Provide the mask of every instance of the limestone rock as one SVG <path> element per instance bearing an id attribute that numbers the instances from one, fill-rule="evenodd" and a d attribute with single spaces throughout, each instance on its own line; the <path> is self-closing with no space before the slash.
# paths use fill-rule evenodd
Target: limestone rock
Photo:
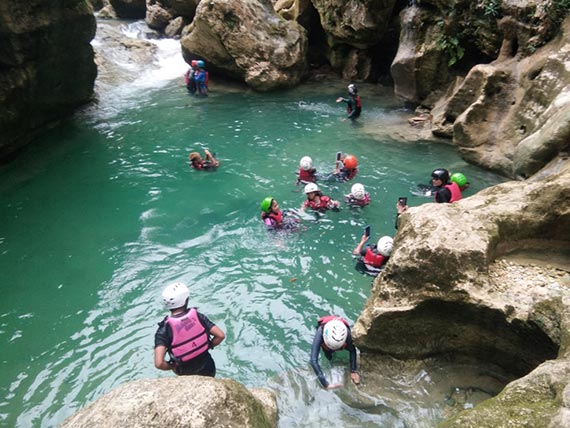
<path id="1" fill-rule="evenodd" d="M 195 14 L 196 8 L 200 0 L 146 0 L 146 13 L 145 22 L 152 28 L 161 31 L 168 37 L 174 37 L 180 35 L 184 26 L 191 22 Z"/>
<path id="2" fill-rule="evenodd" d="M 335 42 L 347 44 L 359 48 L 367 48 L 376 45 L 382 38 L 390 23 L 395 0 L 311 0 L 321 18 L 321 24 L 326 33 L 333 37 Z"/>
<path id="3" fill-rule="evenodd" d="M 397 54 L 391 65 L 391 74 L 394 81 L 394 91 L 397 96 L 407 101 L 419 104 L 432 92 L 446 83 L 448 79 L 448 70 L 446 56 L 436 44 L 437 37 L 441 34 L 439 28 L 434 22 L 432 13 L 418 7 L 411 7 L 403 10 L 400 15 L 401 23 L 400 41 Z"/>
<path id="4" fill-rule="evenodd" d="M 199 57 L 205 60 L 209 70 L 219 71 L 232 77 L 243 81 L 256 90 L 265 91 L 294 86 L 299 83 L 306 73 L 307 68 L 306 55 L 308 42 L 305 29 L 293 21 L 286 21 L 275 13 L 269 0 L 245 0 L 238 2 L 229 2 L 222 0 L 201 1 L 196 11 L 196 15 L 192 23 L 184 32 L 182 39 L 182 47 L 185 58 Z"/>
<path id="5" fill-rule="evenodd" d="M 182 428 L 277 428 L 277 405 L 275 397 L 270 392 L 258 390 L 250 392 L 243 385 L 228 379 L 217 379 L 198 376 L 183 376 L 158 379 L 143 379 L 127 383 L 110 392 L 69 418 L 62 424 L 62 428 L 111 428 L 120 427 L 124 428 L 157 427 Z"/>
<path id="6" fill-rule="evenodd" d="M 568 394 L 570 382 L 570 286 L 567 261 L 561 276 L 557 273 L 546 274 L 543 269 L 554 269 L 554 260 L 543 268 L 504 262 L 503 258 L 517 250 L 530 249 L 536 253 L 558 250 L 567 252 L 570 247 L 570 160 L 556 167 L 558 172 L 546 177 L 522 182 L 507 182 L 484 190 L 473 196 L 452 204 L 429 203 L 411 209 L 401 216 L 393 252 L 384 271 L 375 281 L 371 295 L 353 330 L 355 342 L 362 352 L 380 353 L 403 359 L 442 358 L 449 356 L 469 357 L 479 362 L 499 365 L 517 377 L 524 376 L 508 385 L 502 393 L 452 420 L 444 427 L 559 427 L 556 421 L 568 421 Z"/>
<path id="7" fill-rule="evenodd" d="M 92 98 L 94 81 L 97 73 L 91 41 L 95 35 L 96 24 L 91 5 L 85 0 L 69 0 L 64 3 L 47 0 L 40 0 L 33 2 L 0 2 L 0 27 L 2 31 L 0 42 L 2 53 L 0 63 L 0 157 L 8 155 L 30 141 L 54 122 L 72 113 L 74 109 Z"/>

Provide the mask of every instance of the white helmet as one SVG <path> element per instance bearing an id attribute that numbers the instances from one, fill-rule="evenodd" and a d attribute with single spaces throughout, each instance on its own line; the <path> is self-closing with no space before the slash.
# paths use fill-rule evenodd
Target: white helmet
<path id="1" fill-rule="evenodd" d="M 167 286 L 162 293 L 162 298 L 165 305 L 168 309 L 175 309 L 184 306 L 189 296 L 189 291 L 188 287 L 184 283 L 177 282 Z"/>
<path id="2" fill-rule="evenodd" d="M 308 156 L 304 156 L 300 161 L 300 166 L 303 170 L 307 171 L 311 169 L 312 167 L 312 159 Z"/>
<path id="3" fill-rule="evenodd" d="M 358 200 L 361 200 L 365 198 L 365 193 L 366 195 L 365 189 L 363 185 L 359 183 L 355 183 L 351 188 L 351 192 L 354 198 Z"/>
<path id="4" fill-rule="evenodd" d="M 340 349 L 345 344 L 348 333 L 347 327 L 342 321 L 337 319 L 333 319 L 325 324 L 323 328 L 323 338 L 326 346 L 331 350 L 335 351 Z"/>
<path id="5" fill-rule="evenodd" d="M 348 86 L 348 90 L 349 94 L 354 95 L 357 93 L 357 88 L 355 84 L 349 84 Z"/>
<path id="6" fill-rule="evenodd" d="M 319 189 L 316 183 L 309 183 L 305 186 L 304 191 L 304 193 L 307 194 L 313 192 L 318 192 L 319 190 Z"/>
<path id="7" fill-rule="evenodd" d="M 392 251 L 393 245 L 393 238 L 392 238 L 388 236 L 384 236 L 379 239 L 379 240 L 377 244 L 377 252 L 383 256 L 388 257 L 389 257 Z"/>

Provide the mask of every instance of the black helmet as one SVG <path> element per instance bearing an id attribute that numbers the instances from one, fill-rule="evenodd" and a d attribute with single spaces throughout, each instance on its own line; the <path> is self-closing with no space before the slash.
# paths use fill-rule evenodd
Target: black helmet
<path id="1" fill-rule="evenodd" d="M 449 173 L 446 169 L 440 168 L 435 170 L 431 173 L 432 178 L 436 179 L 441 180 L 443 184 L 447 184 L 449 180 Z"/>

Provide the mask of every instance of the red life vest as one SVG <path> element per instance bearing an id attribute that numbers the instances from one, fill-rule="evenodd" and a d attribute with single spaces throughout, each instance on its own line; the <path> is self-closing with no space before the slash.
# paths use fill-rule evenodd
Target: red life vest
<path id="1" fill-rule="evenodd" d="M 320 195 L 320 203 L 318 204 L 313 200 L 307 200 L 304 202 L 304 206 L 318 211 L 327 210 L 329 209 L 329 205 L 330 199 L 328 196 Z"/>
<path id="2" fill-rule="evenodd" d="M 301 181 L 308 182 L 315 182 L 314 171 L 314 169 L 306 170 L 305 170 L 301 168 L 300 167 L 298 175 L 298 179 Z"/>
<path id="3" fill-rule="evenodd" d="M 196 169 L 198 169 L 200 170 L 204 168 L 204 161 L 202 160 L 198 161 L 191 161 L 190 166 Z"/>
<path id="4" fill-rule="evenodd" d="M 459 187 L 455 182 L 451 182 L 451 183 L 444 186 L 443 187 L 448 189 L 451 193 L 451 197 L 449 203 L 451 203 L 462 199 L 462 196 L 461 191 Z M 437 202 L 437 192 L 433 200 Z"/>
<path id="5" fill-rule="evenodd" d="M 382 255 L 374 252 L 371 247 L 367 247 L 363 260 L 364 263 L 373 267 L 380 268 L 383 264 L 385 260 L 385 256 Z"/>
<path id="6" fill-rule="evenodd" d="M 343 172 L 344 172 L 346 178 L 344 179 L 349 180 L 350 180 L 354 178 L 356 175 L 358 171 L 358 169 L 356 168 L 351 169 L 345 168 L 343 168 Z"/>
<path id="7" fill-rule="evenodd" d="M 350 331 L 350 324 L 346 320 L 341 317 L 334 315 L 327 315 L 329 316 L 324 316 L 318 319 L 317 326 L 317 328 L 323 326 L 328 322 L 332 320 L 339 320 L 344 323 L 349 331 Z M 321 345 L 322 348 L 328 351 L 332 351 L 326 345 L 323 340 L 323 342 Z M 346 341 L 345 343 L 341 349 L 344 349 L 346 346 Z"/>
<path id="8" fill-rule="evenodd" d="M 175 359 L 185 362 L 190 360 L 208 351 L 209 347 L 209 336 L 205 329 L 199 321 L 196 308 L 191 308 L 186 314 L 181 317 L 174 317 L 168 316 L 166 320 L 172 331 L 173 337 L 170 352 Z"/>
<path id="9" fill-rule="evenodd" d="M 262 219 L 267 223 L 266 219 L 267 220 L 269 220 L 271 224 L 267 224 L 273 226 L 280 226 L 282 222 L 283 218 L 283 214 L 281 210 L 280 209 L 278 213 L 277 214 L 273 212 L 268 213 L 262 212 Z"/>
<path id="10" fill-rule="evenodd" d="M 355 106 L 357 109 L 361 108 L 361 100 L 360 96 L 356 95 L 358 96 L 355 96 Z"/>

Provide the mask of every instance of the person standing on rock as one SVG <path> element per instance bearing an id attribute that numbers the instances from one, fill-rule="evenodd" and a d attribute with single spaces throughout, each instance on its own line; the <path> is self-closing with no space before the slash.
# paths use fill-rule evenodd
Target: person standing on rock
<path id="1" fill-rule="evenodd" d="M 330 384 L 326 379 L 319 364 L 318 360 L 321 349 L 328 360 L 331 361 L 333 357 L 333 353 L 342 350 L 349 350 L 350 358 L 351 381 L 357 385 L 360 383 L 360 376 L 357 370 L 357 355 L 355 346 L 353 344 L 350 327 L 347 321 L 340 317 L 335 315 L 323 316 L 318 320 L 316 332 L 313 341 L 311 352 L 310 363 L 318 378 L 321 384 L 325 389 L 330 390 L 342 387 L 342 384 Z"/>
<path id="2" fill-rule="evenodd" d="M 338 103 L 343 102 L 347 104 L 347 117 L 343 119 L 344 122 L 347 118 L 353 121 L 359 117 L 361 113 L 361 101 L 357 88 L 355 84 L 349 84 L 348 87 L 349 98 L 338 97 L 336 101 Z"/>
<path id="3" fill-rule="evenodd" d="M 185 284 L 177 282 L 167 286 L 162 293 L 162 298 L 166 307 L 170 310 L 170 314 L 161 321 L 155 335 L 154 362 L 156 368 L 160 370 L 172 370 L 178 375 L 198 375 L 215 377 L 216 371 L 215 363 L 208 350 L 220 344 L 225 338 L 225 333 L 205 316 L 194 308 L 188 308 L 189 290 Z M 169 359 L 164 358 L 168 352 Z"/>

